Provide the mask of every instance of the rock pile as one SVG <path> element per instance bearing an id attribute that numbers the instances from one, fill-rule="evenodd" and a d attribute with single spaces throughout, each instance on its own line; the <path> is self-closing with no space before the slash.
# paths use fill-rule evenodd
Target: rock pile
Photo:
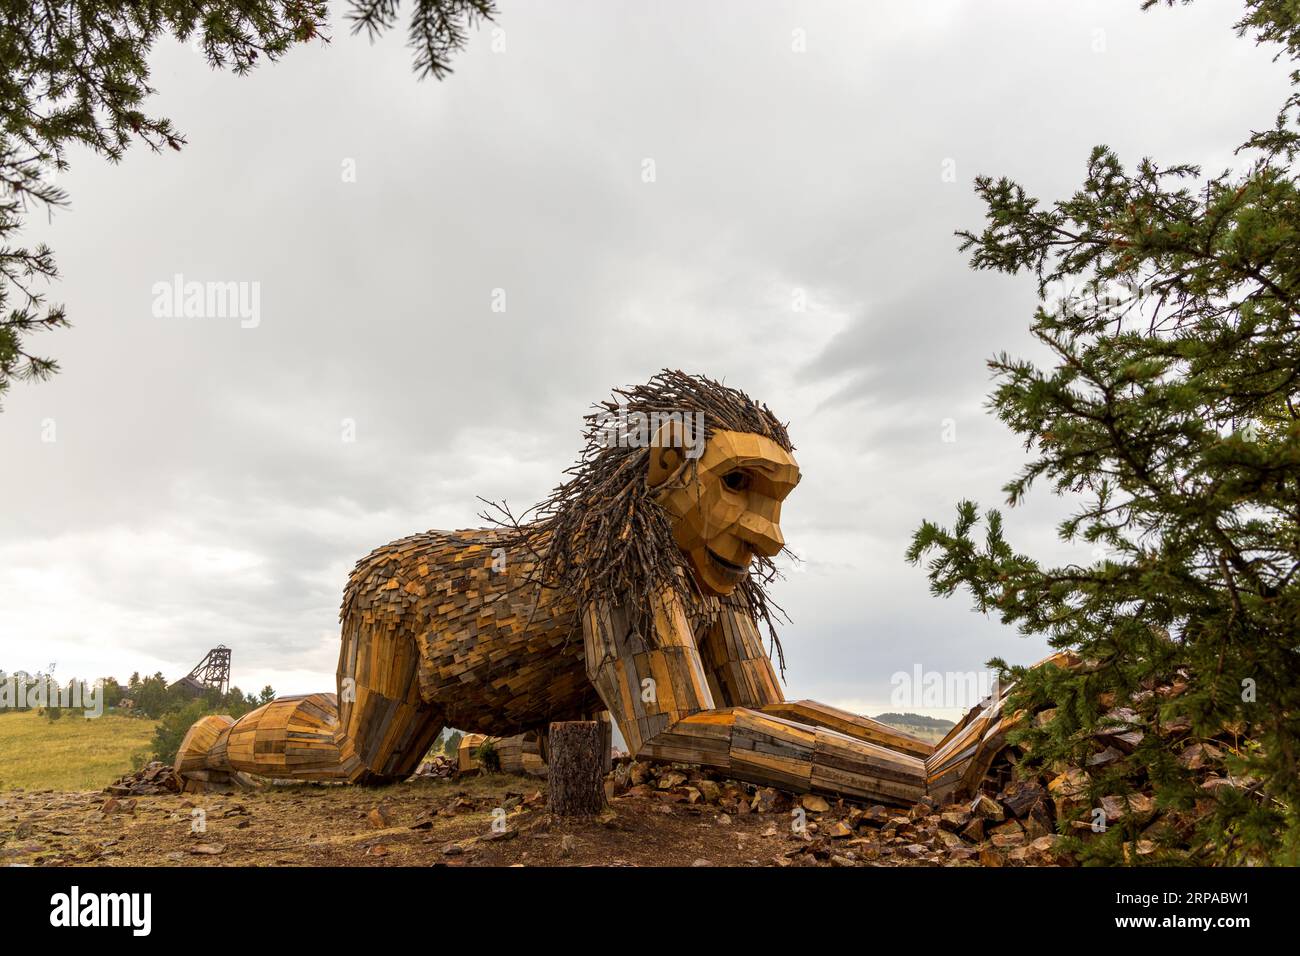
<path id="1" fill-rule="evenodd" d="M 621 760 L 607 779 L 606 792 L 612 798 L 637 798 L 713 815 L 724 826 L 738 815 L 757 813 L 775 817 L 765 836 L 787 836 L 794 844 L 773 861 L 779 865 L 1075 865 L 1077 851 L 1098 835 L 1122 826 L 1125 862 L 1151 862 L 1195 850 L 1195 825 L 1211 811 L 1219 787 L 1248 788 L 1253 782 L 1232 777 L 1223 764 L 1234 746 L 1230 727 L 1218 738 L 1193 737 L 1188 721 L 1166 721 L 1157 725 L 1140 713 L 1146 701 L 1166 700 L 1187 688 L 1181 679 L 1136 694 L 1122 707 L 1113 699 L 1103 702 L 1111 708 L 1100 728 L 1085 741 L 1088 755 L 1080 764 L 1030 772 L 1018 747 L 1007 747 L 996 757 L 974 799 L 942 805 L 928 797 L 908 808 L 870 805 L 811 794 L 799 795 L 731 780 L 707 770 L 685 765 Z M 1157 807 L 1146 769 L 1125 759 L 1153 733 L 1204 794 L 1191 808 L 1180 810 Z M 1031 718 L 1038 727 L 1046 726 L 1055 713 L 1046 709 Z M 1119 776 L 1132 788 L 1125 796 Z"/>
<path id="2" fill-rule="evenodd" d="M 456 762 L 446 756 L 439 754 L 423 761 L 409 779 L 441 779 L 453 776 L 457 770 Z"/>
<path id="3" fill-rule="evenodd" d="M 138 771 L 124 775 L 105 788 L 104 792 L 113 796 L 130 797 L 179 792 L 180 787 L 171 767 L 158 761 L 151 761 Z"/>
<path id="4" fill-rule="evenodd" d="M 722 778 L 703 769 L 629 761 L 619 764 L 610 775 L 614 795 L 715 813 L 718 825 L 729 825 L 737 815 L 768 814 L 775 818 L 763 835 L 786 838 L 793 844 L 771 861 L 779 865 L 1070 865 L 1073 861 L 1059 846 L 1064 838 L 1053 831 L 1049 796 L 1031 788 L 1017 788 L 996 796 L 981 794 L 972 801 L 939 806 L 927 798 L 909 808 L 857 804 L 814 794 L 799 795 Z"/>
<path id="5" fill-rule="evenodd" d="M 1196 825 L 1213 811 L 1216 790 L 1225 786 L 1247 791 L 1256 781 L 1234 777 L 1226 767 L 1226 757 L 1246 744 L 1229 727 L 1213 738 L 1193 735 L 1189 719 L 1154 720 L 1159 704 L 1184 692 L 1188 687 L 1185 673 L 1175 679 L 1140 690 L 1121 703 L 1113 694 L 1102 694 L 1102 705 L 1111 708 L 1104 716 L 1100 728 L 1081 740 L 1088 755 L 1078 764 L 1028 772 L 1023 763 L 1023 752 L 1016 748 L 1004 749 L 985 778 L 983 790 L 1008 808 L 1019 821 L 1029 815 L 1058 831 L 1085 839 L 1118 826 L 1124 829 L 1123 858 L 1126 863 L 1152 861 L 1166 849 L 1171 863 L 1184 853 L 1196 853 Z M 1146 741 L 1155 741 L 1161 751 L 1171 754 L 1201 794 L 1188 809 L 1158 808 L 1148 769 L 1141 760 L 1128 758 Z M 1033 724 L 1042 729 L 1055 717 L 1055 709 L 1045 709 L 1032 716 Z"/>

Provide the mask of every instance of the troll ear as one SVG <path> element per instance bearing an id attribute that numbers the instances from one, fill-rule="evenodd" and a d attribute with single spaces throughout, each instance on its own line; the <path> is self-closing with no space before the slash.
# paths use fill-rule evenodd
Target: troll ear
<path id="1" fill-rule="evenodd" d="M 652 488 L 658 487 L 668 480 L 681 466 L 685 458 L 682 448 L 683 442 L 683 430 L 680 422 L 670 420 L 661 426 L 652 439 L 649 453 L 648 485 Z"/>

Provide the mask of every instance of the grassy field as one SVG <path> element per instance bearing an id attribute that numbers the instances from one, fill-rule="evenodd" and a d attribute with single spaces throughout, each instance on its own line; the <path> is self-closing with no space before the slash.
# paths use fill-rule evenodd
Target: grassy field
<path id="1" fill-rule="evenodd" d="M 35 711 L 0 713 L 0 788 L 79 790 L 101 788 L 132 769 L 132 756 L 148 749 L 156 721 L 108 715 L 95 719 L 69 715 L 53 722 Z"/>

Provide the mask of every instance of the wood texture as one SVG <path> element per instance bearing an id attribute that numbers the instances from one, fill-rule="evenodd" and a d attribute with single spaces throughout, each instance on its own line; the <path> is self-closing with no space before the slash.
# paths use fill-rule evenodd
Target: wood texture
<path id="1" fill-rule="evenodd" d="M 974 794 L 997 755 L 1006 746 L 1006 736 L 1025 716 L 1019 712 L 1009 713 L 1005 703 L 1015 684 L 997 688 L 993 695 L 971 708 L 937 745 L 925 761 L 927 792 L 940 803 Z M 1078 659 L 1068 652 L 1060 652 L 1036 663 L 1035 667 L 1050 666 L 1067 667 L 1077 665 Z"/>
<path id="2" fill-rule="evenodd" d="M 533 732 L 497 739 L 496 746 L 502 772 L 546 777 L 548 770 L 547 766 L 541 755 L 540 735 Z M 607 718 L 604 726 L 609 727 Z"/>
<path id="3" fill-rule="evenodd" d="M 479 759 L 475 756 L 475 752 L 483 743 L 489 739 L 485 734 L 466 734 L 460 739 L 457 750 L 457 771 L 462 774 L 482 769 Z"/>
<path id="4" fill-rule="evenodd" d="M 553 722 L 550 726 L 548 749 L 550 760 L 548 779 L 549 791 L 548 807 L 555 816 L 589 816 L 599 814 L 605 807 L 603 758 L 601 752 L 605 737 L 598 721 Z"/>

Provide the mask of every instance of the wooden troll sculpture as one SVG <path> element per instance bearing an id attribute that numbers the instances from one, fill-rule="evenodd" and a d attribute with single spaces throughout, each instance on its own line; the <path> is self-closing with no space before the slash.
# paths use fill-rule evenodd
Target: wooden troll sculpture
<path id="1" fill-rule="evenodd" d="M 634 755 L 715 768 L 734 778 L 777 787 L 893 803 L 911 803 L 927 793 L 943 800 L 978 783 L 1004 734 L 999 702 L 973 711 L 937 748 L 875 721 L 810 701 L 786 702 L 758 627 L 764 622 L 780 658 L 765 588 L 784 543 L 779 524 L 782 503 L 801 478 L 785 428 L 765 406 L 708 378 L 664 371 L 642 386 L 619 391 L 587 417 L 586 450 L 565 481 L 521 523 L 503 506 L 491 529 L 420 533 L 383 546 L 357 563 L 344 592 L 337 693 L 280 698 L 240 718 L 207 716 L 188 730 L 175 769 L 191 790 L 228 782 L 233 772 L 288 779 L 376 782 L 408 777 L 444 726 L 503 736 L 546 729 L 551 721 L 589 719 L 606 709 Z"/>

